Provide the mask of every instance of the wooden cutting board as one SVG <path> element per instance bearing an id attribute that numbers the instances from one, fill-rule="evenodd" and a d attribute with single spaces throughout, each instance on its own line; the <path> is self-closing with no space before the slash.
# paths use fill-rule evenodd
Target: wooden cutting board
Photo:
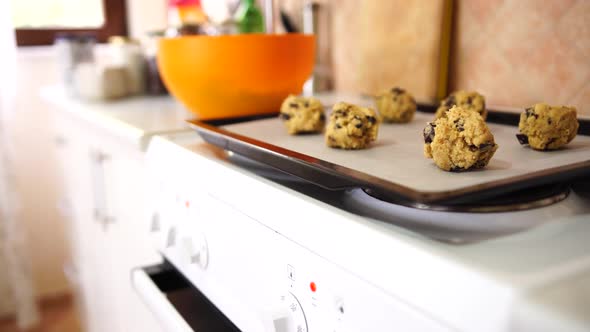
<path id="1" fill-rule="evenodd" d="M 444 54 L 448 48 L 450 31 L 443 34 L 445 17 L 450 23 L 450 0 L 372 0 L 368 1 L 350 0 L 318 0 L 329 14 L 329 28 L 331 36 L 328 45 L 320 45 L 318 52 L 330 52 L 335 91 L 340 91 L 371 94 L 395 86 L 404 87 L 421 101 L 433 101 L 438 96 L 446 96 L 445 88 L 447 63 Z M 281 6 L 286 10 L 298 21 L 302 9 L 300 0 L 282 0 Z"/>

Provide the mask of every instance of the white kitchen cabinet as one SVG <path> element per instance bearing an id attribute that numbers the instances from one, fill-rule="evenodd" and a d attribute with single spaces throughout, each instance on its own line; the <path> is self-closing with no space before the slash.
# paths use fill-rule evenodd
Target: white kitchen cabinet
<path id="1" fill-rule="evenodd" d="M 69 236 L 71 243 L 72 263 L 77 274 L 84 323 L 87 331 L 159 331 L 158 324 L 131 288 L 130 272 L 133 267 L 154 264 L 161 260 L 149 243 L 149 223 L 145 214 L 143 153 L 137 146 L 103 128 L 97 127 L 91 123 L 67 113 L 56 112 L 56 143 L 62 171 L 62 180 L 66 194 L 62 204 L 69 218 Z"/>

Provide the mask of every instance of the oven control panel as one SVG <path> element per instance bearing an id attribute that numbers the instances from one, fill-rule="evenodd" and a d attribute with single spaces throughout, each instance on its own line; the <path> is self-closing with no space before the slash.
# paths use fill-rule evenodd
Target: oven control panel
<path id="1" fill-rule="evenodd" d="M 156 246 L 177 269 L 181 272 L 221 311 L 244 332 L 259 331 L 263 332 L 366 331 L 402 330 L 421 331 L 449 331 L 446 327 L 358 277 L 351 271 L 347 271 L 284 236 L 211 194 L 197 190 L 180 192 L 163 188 L 152 216 L 151 232 Z"/>

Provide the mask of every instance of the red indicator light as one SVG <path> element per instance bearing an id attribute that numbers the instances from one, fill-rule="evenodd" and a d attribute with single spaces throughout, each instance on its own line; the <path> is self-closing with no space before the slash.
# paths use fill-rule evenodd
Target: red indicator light
<path id="1" fill-rule="evenodd" d="M 312 292 L 316 292 L 317 288 L 316 284 L 314 283 L 316 282 L 311 282 L 310 284 L 310 288 Z"/>

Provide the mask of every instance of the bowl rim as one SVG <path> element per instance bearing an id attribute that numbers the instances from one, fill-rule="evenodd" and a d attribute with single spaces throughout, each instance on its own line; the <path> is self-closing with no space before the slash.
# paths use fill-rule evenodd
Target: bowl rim
<path id="1" fill-rule="evenodd" d="M 216 39 L 220 40 L 225 39 L 270 39 L 274 40 L 287 39 L 302 38 L 306 39 L 310 38 L 311 39 L 315 38 L 315 34 L 305 33 L 294 33 L 276 34 L 254 33 L 250 33 L 248 34 L 242 34 L 220 35 L 190 35 L 167 37 L 163 37 L 159 38 L 159 41 L 162 42 L 182 40 L 193 39 Z"/>

